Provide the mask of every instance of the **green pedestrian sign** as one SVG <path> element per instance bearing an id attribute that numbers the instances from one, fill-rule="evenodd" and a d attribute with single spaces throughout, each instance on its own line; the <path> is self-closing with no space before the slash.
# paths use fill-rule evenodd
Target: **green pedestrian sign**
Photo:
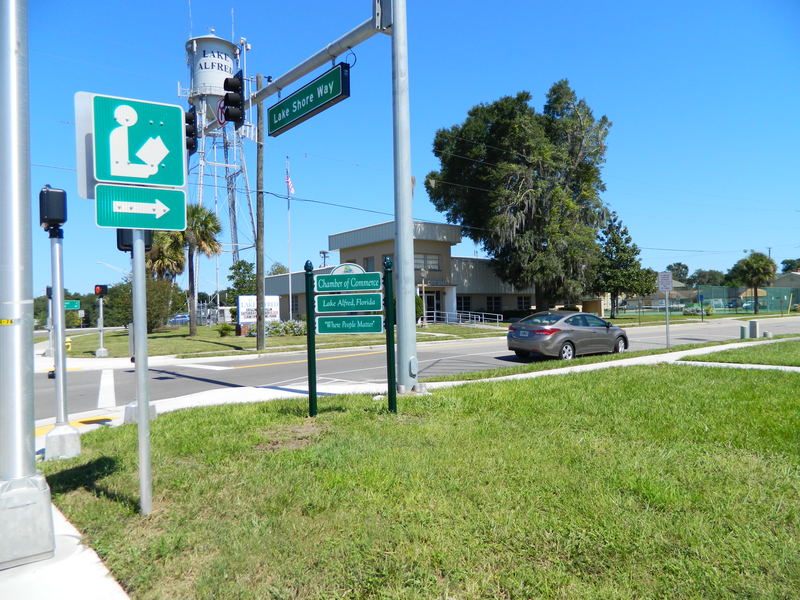
<path id="1" fill-rule="evenodd" d="M 267 109 L 268 136 L 276 136 L 285 132 L 326 109 L 349 97 L 350 93 L 349 80 L 349 65 L 345 63 L 340 63 L 314 80 Z"/>
<path id="2" fill-rule="evenodd" d="M 96 223 L 100 227 L 127 229 L 162 230 L 181 231 L 186 229 L 186 195 L 183 190 L 98 184 L 96 188 Z"/>
<path id="3" fill-rule="evenodd" d="M 115 97 L 95 95 L 92 99 L 92 117 L 94 148 L 94 173 L 96 181 L 106 183 L 122 183 L 151 186 L 182 187 L 186 184 L 186 165 L 184 111 L 179 106 Z"/>
<path id="4" fill-rule="evenodd" d="M 316 304 L 315 309 L 317 313 L 354 312 L 371 312 L 383 310 L 382 302 L 383 298 L 382 293 L 367 293 L 365 294 L 341 294 L 319 295 L 315 296 L 315 300 Z"/>
<path id="5" fill-rule="evenodd" d="M 80 310 L 80 301 L 78 300 L 64 300 L 64 310 Z"/>
<path id="6" fill-rule="evenodd" d="M 317 334 L 354 334 L 381 333 L 384 331 L 382 315 L 360 315 L 356 316 L 325 316 L 316 318 L 316 325 L 315 329 Z"/>

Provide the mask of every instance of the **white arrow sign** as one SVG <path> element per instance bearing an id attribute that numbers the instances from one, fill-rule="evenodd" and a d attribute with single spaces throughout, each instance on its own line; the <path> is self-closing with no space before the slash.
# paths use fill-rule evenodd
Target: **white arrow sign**
<path id="1" fill-rule="evenodd" d="M 155 203 L 145 202 L 113 201 L 113 212 L 118 213 L 154 214 L 157 220 L 171 210 L 164 204 L 156 198 Z"/>

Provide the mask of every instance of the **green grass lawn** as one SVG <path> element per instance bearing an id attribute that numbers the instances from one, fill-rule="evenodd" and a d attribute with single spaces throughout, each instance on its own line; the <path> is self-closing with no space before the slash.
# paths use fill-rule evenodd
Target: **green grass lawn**
<path id="1" fill-rule="evenodd" d="M 800 367 L 800 341 L 788 341 L 779 343 L 762 345 L 745 348 L 726 350 L 702 356 L 685 358 L 682 360 L 708 361 L 715 362 L 773 365 Z"/>
<path id="2" fill-rule="evenodd" d="M 224 355 L 252 351 L 256 349 L 256 338 L 235 336 L 220 337 L 216 327 L 198 327 L 196 337 L 189 337 L 187 325 L 156 332 L 148 335 L 148 352 L 149 356 L 164 355 Z M 436 325 L 417 329 L 417 341 L 428 341 L 444 339 L 443 335 L 458 338 L 467 338 L 505 335 L 505 329 L 487 330 L 455 325 Z M 385 335 L 325 335 L 316 337 L 317 348 L 385 344 Z M 72 348 L 67 354 L 71 357 L 93 357 L 99 343 L 99 334 L 72 335 Z M 115 331 L 107 331 L 104 336 L 104 345 L 109 352 L 109 357 L 124 357 L 129 356 L 127 331 Z M 306 335 L 301 336 L 270 336 L 265 339 L 267 349 L 285 348 L 303 350 L 306 345 Z"/>
<path id="3" fill-rule="evenodd" d="M 135 425 L 84 434 L 80 458 L 42 463 L 55 502 L 84 534 L 133 598 L 302 599 L 665 598 L 795 598 L 800 587 L 800 422 L 796 395 L 800 375 L 768 371 L 753 372 L 657 365 L 521 381 L 475 384 L 399 400 L 400 415 L 387 414 L 384 403 L 364 397 L 321 397 L 319 417 L 308 419 L 306 400 L 188 410 L 160 416 L 152 423 L 154 512 L 145 518 L 137 514 L 138 481 Z"/>

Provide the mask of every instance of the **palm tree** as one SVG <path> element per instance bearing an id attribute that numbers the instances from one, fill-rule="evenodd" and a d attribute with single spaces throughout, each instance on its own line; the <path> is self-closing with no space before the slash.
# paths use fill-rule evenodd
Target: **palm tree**
<path id="1" fill-rule="evenodd" d="M 187 226 L 183 234 L 183 243 L 187 249 L 189 284 L 189 298 L 190 336 L 196 336 L 197 332 L 196 307 L 195 258 L 198 252 L 207 257 L 215 256 L 221 252 L 221 246 L 216 237 L 221 231 L 221 225 L 216 215 L 206 208 L 199 205 L 188 205 L 187 210 Z"/>
<path id="2" fill-rule="evenodd" d="M 155 231 L 151 248 L 145 255 L 146 267 L 147 272 L 157 279 L 172 281 L 185 270 L 186 258 L 184 252 L 184 237 L 182 232 L 162 231 Z"/>
<path id="3" fill-rule="evenodd" d="M 753 289 L 754 312 L 759 313 L 758 291 L 758 287 L 765 285 L 771 281 L 775 276 L 777 271 L 777 266 L 773 260 L 763 253 L 757 252 L 752 252 L 749 256 L 738 261 L 731 269 L 728 274 L 728 279 L 742 284 Z"/>

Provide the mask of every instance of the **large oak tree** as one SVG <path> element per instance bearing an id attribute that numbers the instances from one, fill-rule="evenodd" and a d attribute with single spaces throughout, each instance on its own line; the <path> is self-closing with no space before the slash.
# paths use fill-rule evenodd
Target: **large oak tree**
<path id="1" fill-rule="evenodd" d="M 596 233 L 608 215 L 599 196 L 604 189 L 600 169 L 605 161 L 606 137 L 611 124 L 605 116 L 596 119 L 587 103 L 577 97 L 566 79 L 550 87 L 543 110 L 540 114 L 530 105 L 531 93 L 523 92 L 471 108 L 464 123 L 437 131 L 432 150 L 442 166 L 427 176 L 425 185 L 434 206 L 446 215 L 448 222 L 461 225 L 464 235 L 482 244 L 500 278 L 518 288 L 535 285 L 537 310 L 545 308 L 557 299 L 576 301 L 590 288 L 592 268 L 597 259 Z"/>

